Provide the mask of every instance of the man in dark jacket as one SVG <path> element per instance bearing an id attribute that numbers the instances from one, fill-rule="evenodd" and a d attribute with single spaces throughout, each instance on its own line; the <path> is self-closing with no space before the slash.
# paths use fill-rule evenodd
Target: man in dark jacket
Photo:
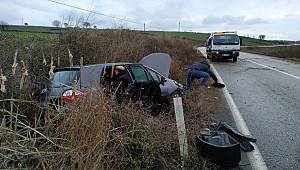
<path id="1" fill-rule="evenodd" d="M 128 72 L 125 68 L 124 66 L 116 66 L 115 69 L 115 77 L 114 75 L 113 80 L 116 86 L 120 86 L 119 88 L 124 91 L 128 86 L 131 82 L 132 84 L 132 80 Z"/>
<path id="2" fill-rule="evenodd" d="M 195 63 L 188 67 L 187 74 L 187 83 L 185 89 L 187 89 L 191 87 L 194 80 L 194 79 L 198 79 L 203 78 L 200 83 L 201 86 L 208 86 L 207 84 L 210 76 L 215 82 L 214 85 L 216 84 L 220 84 L 218 82 L 218 80 L 214 73 L 211 71 L 209 63 L 205 60 Z"/>

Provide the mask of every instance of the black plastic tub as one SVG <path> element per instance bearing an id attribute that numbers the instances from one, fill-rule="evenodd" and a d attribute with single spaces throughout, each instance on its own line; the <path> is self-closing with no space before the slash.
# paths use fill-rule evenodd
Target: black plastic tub
<path id="1" fill-rule="evenodd" d="M 200 135 L 196 137 L 196 144 L 198 155 L 203 157 L 203 158 L 211 161 L 221 166 L 229 168 L 238 166 L 241 159 L 240 146 L 240 144 L 230 136 L 226 133 L 222 132 L 216 132 L 209 135 L 200 133 Z"/>

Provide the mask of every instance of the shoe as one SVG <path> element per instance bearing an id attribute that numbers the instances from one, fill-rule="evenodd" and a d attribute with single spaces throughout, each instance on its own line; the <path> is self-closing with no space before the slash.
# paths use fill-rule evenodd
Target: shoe
<path id="1" fill-rule="evenodd" d="M 224 88 L 226 86 L 224 84 L 216 82 L 215 81 L 212 85 L 213 87 L 220 88 Z"/>

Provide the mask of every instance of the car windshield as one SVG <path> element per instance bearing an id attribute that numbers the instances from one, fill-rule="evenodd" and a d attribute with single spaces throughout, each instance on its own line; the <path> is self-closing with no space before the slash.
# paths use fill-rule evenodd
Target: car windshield
<path id="1" fill-rule="evenodd" d="M 239 37 L 236 35 L 214 35 L 213 44 L 216 45 L 238 45 L 239 43 Z"/>
<path id="2" fill-rule="evenodd" d="M 76 80 L 76 81 L 78 80 L 79 72 L 78 70 L 73 70 L 69 71 L 69 70 L 67 71 L 61 71 L 55 72 L 55 73 L 52 79 L 51 80 L 50 87 L 57 87 L 64 86 L 68 86 L 72 85 L 73 81 Z"/>

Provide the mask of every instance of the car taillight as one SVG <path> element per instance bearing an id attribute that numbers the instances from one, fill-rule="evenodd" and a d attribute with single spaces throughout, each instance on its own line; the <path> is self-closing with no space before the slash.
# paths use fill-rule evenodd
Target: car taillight
<path id="1" fill-rule="evenodd" d="M 62 94 L 62 98 L 63 102 L 68 103 L 74 102 L 76 100 L 81 97 L 85 97 L 88 96 L 88 93 L 84 93 L 79 91 L 70 89 L 71 90 L 67 90 Z"/>

